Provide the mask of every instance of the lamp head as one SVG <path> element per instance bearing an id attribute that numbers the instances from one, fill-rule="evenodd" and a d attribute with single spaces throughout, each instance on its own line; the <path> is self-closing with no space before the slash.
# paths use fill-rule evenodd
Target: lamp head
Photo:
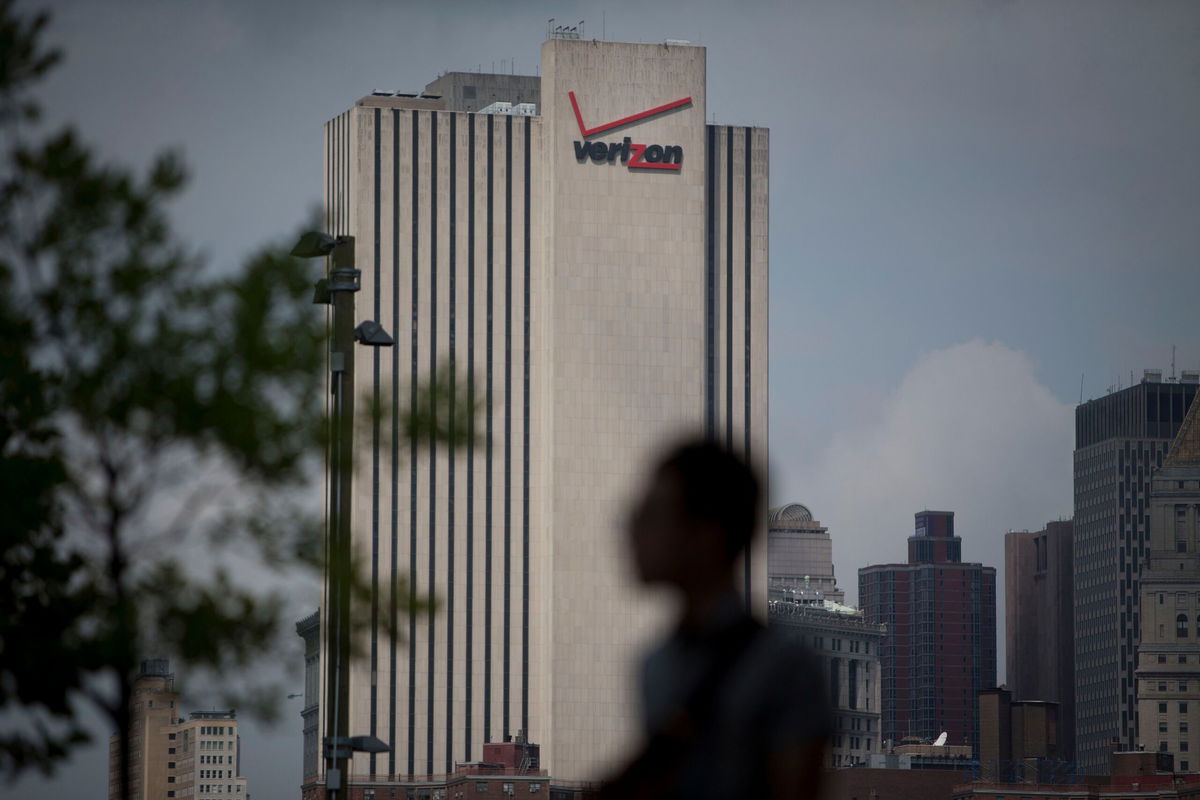
<path id="1" fill-rule="evenodd" d="M 329 255 L 337 244 L 338 239 L 328 234 L 315 231 L 311 231 L 303 234 L 290 253 L 291 256 L 302 258 L 310 258 L 323 257 Z"/>
<path id="2" fill-rule="evenodd" d="M 355 340 L 361 344 L 369 346 L 381 346 L 388 347 L 394 345 L 394 340 L 379 323 L 373 320 L 366 320 L 358 325 L 354 331 Z"/>

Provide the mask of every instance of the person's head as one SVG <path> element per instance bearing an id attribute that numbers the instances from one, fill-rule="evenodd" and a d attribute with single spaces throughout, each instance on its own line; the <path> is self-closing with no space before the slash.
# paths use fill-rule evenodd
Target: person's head
<path id="1" fill-rule="evenodd" d="M 644 493 L 632 512 L 629 531 L 639 578 L 646 583 L 663 583 L 685 586 L 696 580 L 731 574 L 736 559 L 749 545 L 756 530 L 760 504 L 760 483 L 753 469 L 737 454 L 714 442 L 702 440 L 688 440 L 668 451 L 658 463 Z"/>

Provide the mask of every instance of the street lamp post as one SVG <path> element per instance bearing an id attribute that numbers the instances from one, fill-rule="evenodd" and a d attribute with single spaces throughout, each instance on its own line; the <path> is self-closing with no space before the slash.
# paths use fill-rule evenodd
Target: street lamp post
<path id="1" fill-rule="evenodd" d="M 332 236 L 314 231 L 303 235 L 290 254 L 301 258 L 331 257 L 327 277 L 317 282 L 313 303 L 332 305 L 332 325 L 329 360 L 332 399 L 329 469 L 329 513 L 326 541 L 325 622 L 326 660 L 326 735 L 323 748 L 326 762 L 326 798 L 337 800 L 344 787 L 347 765 L 354 752 L 387 752 L 390 747 L 372 736 L 349 736 L 348 694 L 350 650 L 350 610 L 349 595 L 352 561 L 349 503 L 352 498 L 354 390 L 354 342 L 369 346 L 392 346 L 393 340 L 376 321 L 367 320 L 356 328 L 354 294 L 360 290 L 361 274 L 355 265 L 355 241 L 353 236 Z"/>

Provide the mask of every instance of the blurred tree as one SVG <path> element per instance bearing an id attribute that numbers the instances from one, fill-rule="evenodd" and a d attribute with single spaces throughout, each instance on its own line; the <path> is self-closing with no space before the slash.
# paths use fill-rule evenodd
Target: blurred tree
<path id="1" fill-rule="evenodd" d="M 84 698 L 105 713 L 123 742 L 128 742 L 132 688 L 139 661 L 148 652 L 172 654 L 189 667 L 225 672 L 248 665 L 283 624 L 281 595 L 232 576 L 220 553 L 256 548 L 260 562 L 281 569 L 319 565 L 319 511 L 305 509 L 301 496 L 320 495 L 325 339 L 323 314 L 310 304 L 313 277 L 307 264 L 266 248 L 228 277 L 213 277 L 173 236 L 163 208 L 185 185 L 184 167 L 173 154 L 159 155 L 143 175 L 100 161 L 70 128 L 32 139 L 39 113 L 31 89 L 60 56 L 40 44 L 48 15 L 21 15 L 10 0 L 0 0 L 0 132 L 8 152 L 0 184 L 0 480 L 7 509 L 0 517 L 0 706 L 10 730 L 0 730 L 0 772 L 12 775 L 32 766 L 47 771 L 75 745 L 87 740 L 76 701 Z M 404 414 L 403 435 L 460 442 L 475 411 L 447 392 L 444 380 L 421 389 L 418 407 Z M 121 797 L 127 796 L 129 747 L 121 747 Z M 201 551 L 213 570 L 200 574 L 187 562 Z"/>

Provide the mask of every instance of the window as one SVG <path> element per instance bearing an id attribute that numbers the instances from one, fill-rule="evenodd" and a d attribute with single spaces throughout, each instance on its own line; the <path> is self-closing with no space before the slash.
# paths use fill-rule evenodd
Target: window
<path id="1" fill-rule="evenodd" d="M 513 783 L 507 782 L 502 784 L 502 793 L 506 795 L 511 796 L 514 792 Z"/>
<path id="2" fill-rule="evenodd" d="M 169 733 L 168 735 L 168 739 L 174 741 L 176 738 L 176 734 L 174 733 Z"/>
<path id="3" fill-rule="evenodd" d="M 175 776 L 172 775 L 167 777 L 167 782 L 170 783 L 174 783 L 176 779 L 175 780 Z"/>
<path id="4" fill-rule="evenodd" d="M 1157 684 L 1157 690 L 1160 692 L 1167 692 L 1167 683 L 1164 681 Z"/>
<path id="5" fill-rule="evenodd" d="M 541 783 L 534 782 L 529 784 L 529 793 L 537 793 L 541 791 Z"/>
<path id="6" fill-rule="evenodd" d="M 1189 762 L 1185 760 L 1180 762 L 1180 767 L 1182 771 L 1189 771 Z"/>
<path id="7" fill-rule="evenodd" d="M 1178 690 L 1181 692 L 1186 692 L 1188 685 L 1186 681 L 1180 681 L 1178 685 Z"/>
<path id="8" fill-rule="evenodd" d="M 1180 702 L 1178 705 L 1179 713 L 1184 714 L 1188 712 L 1188 702 Z"/>
<path id="9" fill-rule="evenodd" d="M 1187 659 L 1186 655 L 1179 655 L 1178 658 L 1178 663 L 1181 664 L 1185 664 L 1187 663 Z"/>
<path id="10" fill-rule="evenodd" d="M 475 789 L 477 793 L 486 793 L 488 788 L 487 782 L 475 782 Z"/>
<path id="11" fill-rule="evenodd" d="M 176 748 L 172 747 L 168 747 L 168 754 L 173 756 L 176 752 Z"/>
<path id="12" fill-rule="evenodd" d="M 1159 713 L 1167 713 L 1167 703 L 1161 701 L 1158 705 L 1158 709 Z"/>
<path id="13" fill-rule="evenodd" d="M 1166 662 L 1166 656 L 1162 654 L 1161 654 L 1157 656 L 1157 663 L 1161 664 L 1165 664 Z"/>
<path id="14" fill-rule="evenodd" d="M 1166 720 L 1159 720 L 1159 733 L 1168 733 L 1168 724 Z"/>
<path id="15" fill-rule="evenodd" d="M 1188 620 L 1186 614 L 1178 614 L 1176 618 L 1176 634 L 1177 638 L 1188 638 Z"/>
<path id="16" fill-rule="evenodd" d="M 1183 720 L 1179 722 L 1179 729 L 1180 733 L 1187 733 L 1188 731 L 1189 724 L 1187 720 Z"/>
<path id="17" fill-rule="evenodd" d="M 1189 743 L 1185 740 L 1181 740 L 1179 747 L 1180 752 L 1188 752 L 1189 748 Z"/>
<path id="18" fill-rule="evenodd" d="M 1168 752 L 1168 743 L 1165 741 L 1160 741 L 1159 746 L 1159 752 Z"/>

